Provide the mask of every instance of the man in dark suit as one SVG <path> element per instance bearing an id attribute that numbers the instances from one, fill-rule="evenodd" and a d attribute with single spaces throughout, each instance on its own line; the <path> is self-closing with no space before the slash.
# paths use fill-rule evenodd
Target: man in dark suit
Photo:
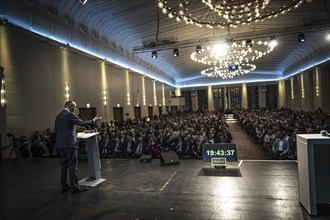
<path id="1" fill-rule="evenodd" d="M 133 150 L 133 154 L 132 157 L 135 158 L 140 158 L 141 155 L 146 153 L 147 144 L 144 141 L 142 136 L 139 136 L 138 139 L 137 143 L 135 145 Z"/>
<path id="2" fill-rule="evenodd" d="M 288 154 L 289 150 L 289 144 L 288 140 L 285 139 L 285 134 L 283 133 L 279 133 L 279 136 L 274 140 L 272 148 L 273 154 L 274 159 L 287 159 Z"/>
<path id="3" fill-rule="evenodd" d="M 59 151 L 61 155 L 61 182 L 62 192 L 67 192 L 70 188 L 67 182 L 67 171 L 69 170 L 71 189 L 72 193 L 84 192 L 87 188 L 78 185 L 78 157 L 77 148 L 78 150 L 77 142 L 76 129 L 76 125 L 85 126 L 94 126 L 96 121 L 100 120 L 102 118 L 97 116 L 92 120 L 83 121 L 73 112 L 76 107 L 76 102 L 72 101 L 65 102 L 65 107 L 57 116 L 55 121 L 55 125 L 56 141 L 55 146 Z"/>
<path id="4" fill-rule="evenodd" d="M 134 141 L 133 141 L 131 136 L 129 135 L 127 135 L 124 142 L 123 141 L 122 149 L 123 153 L 126 158 L 132 158 L 134 152 L 135 146 L 136 145 Z"/>

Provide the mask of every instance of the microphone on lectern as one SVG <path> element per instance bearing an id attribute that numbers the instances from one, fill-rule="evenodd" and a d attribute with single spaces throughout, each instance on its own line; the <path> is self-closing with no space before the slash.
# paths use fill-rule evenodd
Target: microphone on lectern
<path id="1" fill-rule="evenodd" d="M 329 133 L 325 130 L 321 130 L 320 133 L 323 137 L 324 136 L 330 137 Z"/>

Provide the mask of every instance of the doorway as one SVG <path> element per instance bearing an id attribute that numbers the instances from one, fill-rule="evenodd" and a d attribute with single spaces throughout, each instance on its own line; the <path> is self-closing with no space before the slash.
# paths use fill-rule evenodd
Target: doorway
<path id="1" fill-rule="evenodd" d="M 141 118 L 141 107 L 134 107 L 134 116 L 136 120 Z"/>
<path id="2" fill-rule="evenodd" d="M 148 106 L 148 117 L 151 118 L 153 117 L 153 107 L 152 106 Z"/>
<path id="3" fill-rule="evenodd" d="M 124 114 L 123 107 L 113 107 L 113 119 L 116 121 L 123 122 L 124 120 Z"/>

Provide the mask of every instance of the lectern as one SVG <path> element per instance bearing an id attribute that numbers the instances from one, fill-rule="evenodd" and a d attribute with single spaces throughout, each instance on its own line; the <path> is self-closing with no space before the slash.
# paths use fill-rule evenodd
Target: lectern
<path id="1" fill-rule="evenodd" d="M 330 138 L 326 136 L 322 136 L 321 134 L 297 134 L 297 149 L 298 171 L 299 195 L 299 200 L 302 205 L 310 215 L 315 215 L 328 213 L 330 209 Z"/>
<path id="2" fill-rule="evenodd" d="M 91 186 L 93 187 L 106 180 L 102 178 L 101 177 L 101 166 L 99 152 L 98 146 L 97 137 L 98 132 L 95 132 L 91 133 L 78 133 L 77 136 L 80 139 L 84 139 L 86 142 L 86 146 L 88 161 L 90 176 L 86 178 L 79 181 L 79 185 L 84 186 Z"/>

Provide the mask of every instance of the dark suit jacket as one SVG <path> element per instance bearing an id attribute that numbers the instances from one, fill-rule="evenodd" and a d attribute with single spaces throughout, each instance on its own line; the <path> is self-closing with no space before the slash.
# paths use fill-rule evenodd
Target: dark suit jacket
<path id="1" fill-rule="evenodd" d="M 125 140 L 123 143 L 122 147 L 122 151 L 126 154 L 129 152 L 127 152 L 128 142 Z M 130 150 L 131 148 L 131 153 L 134 153 L 134 151 L 133 151 L 135 148 L 136 143 L 132 140 L 131 142 L 131 146 Z"/>
<path id="2" fill-rule="evenodd" d="M 147 151 L 147 145 L 143 140 L 142 143 L 141 154 L 145 154 Z M 135 153 L 140 143 L 141 142 L 136 142 L 134 145 L 133 153 Z"/>
<path id="3" fill-rule="evenodd" d="M 273 145 L 273 149 L 272 149 L 275 153 L 278 152 L 279 148 L 279 142 L 281 141 L 280 138 L 276 138 L 274 141 Z M 285 139 L 283 139 L 283 147 L 282 145 L 283 154 L 287 153 L 289 150 L 289 142 Z"/>
<path id="4" fill-rule="evenodd" d="M 77 146 L 76 125 L 85 126 L 91 126 L 95 125 L 93 120 L 84 121 L 79 118 L 76 114 L 65 109 L 64 110 L 60 112 L 57 116 L 55 120 L 55 130 L 56 140 L 55 147 L 58 148 L 77 148 Z"/>

